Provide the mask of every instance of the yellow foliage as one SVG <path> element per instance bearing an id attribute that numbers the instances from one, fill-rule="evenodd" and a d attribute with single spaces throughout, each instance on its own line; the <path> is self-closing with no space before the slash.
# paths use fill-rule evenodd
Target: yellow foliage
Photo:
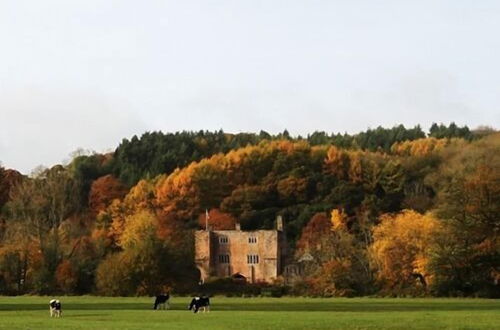
<path id="1" fill-rule="evenodd" d="M 349 171 L 348 174 L 351 182 L 356 183 L 360 183 L 363 181 L 362 164 L 362 158 L 363 156 L 361 152 L 357 151 L 353 152 L 351 152 L 350 157 Z"/>
<path id="2" fill-rule="evenodd" d="M 331 223 L 332 225 L 331 230 L 334 231 L 346 230 L 347 228 L 347 217 L 343 210 L 335 209 L 333 209 L 331 213 Z"/>
<path id="3" fill-rule="evenodd" d="M 410 141 L 405 141 L 396 143 L 391 147 L 391 151 L 395 154 L 401 155 L 420 156 L 424 156 L 429 154 L 432 152 L 441 150 L 448 144 L 449 140 L 447 139 L 438 139 L 432 137 L 428 138 L 424 138 Z"/>
<path id="4" fill-rule="evenodd" d="M 349 166 L 349 156 L 347 152 L 341 150 L 334 146 L 333 146 L 328 149 L 327 154 L 325 161 L 325 168 L 326 172 L 335 175 L 337 178 L 342 179 L 346 178 L 348 176 Z"/>
<path id="5" fill-rule="evenodd" d="M 156 236 L 156 232 L 158 224 L 158 221 L 155 215 L 148 211 L 141 211 L 138 213 L 130 216 L 125 219 L 125 227 L 122 234 L 119 238 L 118 243 L 122 248 L 132 248 L 137 246 L 145 242 L 149 242 Z"/>
<path id="6" fill-rule="evenodd" d="M 429 269 L 429 261 L 434 242 L 438 239 L 442 231 L 442 227 L 439 221 L 430 214 L 423 215 L 411 210 L 405 210 L 396 215 L 384 215 L 380 218 L 381 222 L 373 231 L 373 236 L 374 242 L 370 248 L 373 261 L 378 267 L 378 280 L 386 284 L 388 288 L 401 287 L 411 287 L 415 285 L 417 276 L 422 276 L 428 285 L 432 280 L 432 275 Z"/>

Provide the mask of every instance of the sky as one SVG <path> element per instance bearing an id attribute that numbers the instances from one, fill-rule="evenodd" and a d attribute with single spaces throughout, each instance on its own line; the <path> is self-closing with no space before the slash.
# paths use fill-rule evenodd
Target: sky
<path id="1" fill-rule="evenodd" d="M 169 1 L 139 0 L 0 0 L 0 161 L 3 167 L 16 169 L 26 174 L 39 165 L 50 166 L 68 161 L 75 150 L 81 149 L 103 152 L 114 150 L 122 140 L 147 131 L 218 130 L 235 133 L 267 131 L 274 134 L 286 129 L 293 135 L 306 135 L 317 130 L 354 133 L 379 126 L 390 127 L 399 124 L 411 126 L 419 124 L 426 129 L 434 122 L 455 123 L 473 128 L 482 125 L 500 128 L 500 37 L 500 0 L 438 0 L 328 0 Z"/>

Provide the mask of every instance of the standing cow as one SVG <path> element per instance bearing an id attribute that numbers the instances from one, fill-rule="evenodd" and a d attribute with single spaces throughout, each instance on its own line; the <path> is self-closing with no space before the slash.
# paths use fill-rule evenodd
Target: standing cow
<path id="1" fill-rule="evenodd" d="M 167 294 L 161 294 L 157 296 L 156 297 L 153 308 L 154 310 L 161 309 L 169 309 L 170 307 L 169 301 L 170 297 L 169 293 L 165 293 Z"/>
<path id="2" fill-rule="evenodd" d="M 188 305 L 188 310 L 193 310 L 194 313 L 197 313 L 199 309 L 203 308 L 204 312 L 210 312 L 210 302 L 209 297 L 197 297 L 193 298 L 189 306 Z"/>
<path id="3" fill-rule="evenodd" d="M 61 317 L 62 311 L 62 307 L 60 301 L 56 299 L 53 299 L 49 301 L 49 305 L 50 317 Z"/>

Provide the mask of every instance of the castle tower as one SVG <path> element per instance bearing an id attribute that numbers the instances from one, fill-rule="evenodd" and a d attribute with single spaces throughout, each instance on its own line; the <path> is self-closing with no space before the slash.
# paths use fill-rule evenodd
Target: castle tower
<path id="1" fill-rule="evenodd" d="M 281 215 L 278 215 L 276 221 L 276 229 L 281 232 L 283 231 L 284 227 L 283 220 Z"/>

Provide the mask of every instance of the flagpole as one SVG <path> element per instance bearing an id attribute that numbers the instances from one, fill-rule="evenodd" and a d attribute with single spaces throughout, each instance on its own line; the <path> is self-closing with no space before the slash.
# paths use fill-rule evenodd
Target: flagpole
<path id="1" fill-rule="evenodd" d="M 205 220 L 206 227 L 206 231 L 208 231 L 208 217 L 209 219 L 208 209 L 206 209 Z"/>

